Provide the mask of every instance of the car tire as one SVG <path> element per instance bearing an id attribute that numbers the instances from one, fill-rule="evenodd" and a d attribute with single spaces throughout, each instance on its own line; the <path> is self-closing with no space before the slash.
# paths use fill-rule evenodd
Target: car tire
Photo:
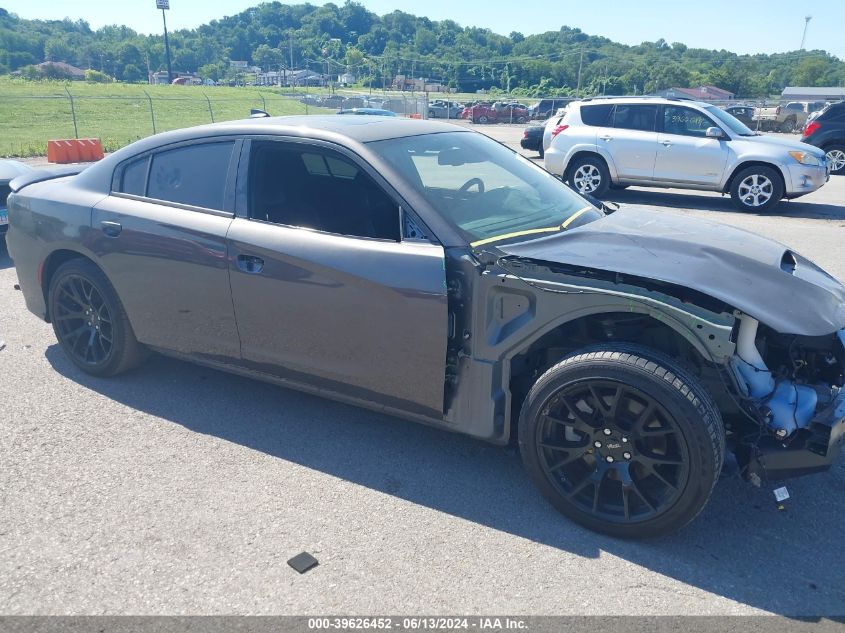
<path id="1" fill-rule="evenodd" d="M 784 187 L 781 175 L 774 168 L 763 166 L 749 166 L 735 175 L 731 183 L 730 194 L 736 206 L 743 211 L 764 212 L 776 205 L 782 199 L 784 192 Z"/>
<path id="2" fill-rule="evenodd" d="M 794 133 L 796 126 L 796 118 L 790 117 L 783 122 L 780 127 L 780 131 L 784 133 Z"/>
<path id="3" fill-rule="evenodd" d="M 665 535 L 683 528 L 699 514 L 708 501 L 721 472 L 725 453 L 725 434 L 721 416 L 710 394 L 692 374 L 671 358 L 642 346 L 623 344 L 604 344 L 575 352 L 540 376 L 523 402 L 518 431 L 520 451 L 527 473 L 546 499 L 565 516 L 590 529 L 622 538 L 647 538 Z"/>
<path id="4" fill-rule="evenodd" d="M 845 174 L 845 145 L 830 145 L 825 148 L 826 158 L 831 167 L 831 174 L 838 175 Z"/>
<path id="5" fill-rule="evenodd" d="M 610 187 L 611 181 L 609 172 L 604 160 L 597 155 L 588 155 L 577 158 L 569 167 L 564 178 L 576 191 L 589 194 L 597 198 L 605 194 Z"/>
<path id="6" fill-rule="evenodd" d="M 519 124 L 524 124 L 526 121 L 526 117 L 524 116 L 519 116 L 516 121 Z"/>
<path id="7" fill-rule="evenodd" d="M 486 115 L 482 115 L 478 118 L 477 122 L 483 124 L 489 123 L 488 122 L 488 118 Z"/>
<path id="8" fill-rule="evenodd" d="M 52 277 L 48 291 L 48 308 L 55 335 L 64 352 L 75 365 L 88 374 L 101 377 L 112 376 L 125 372 L 142 362 L 147 352 L 136 339 L 127 315 L 115 290 L 103 272 L 90 260 L 79 258 L 70 260 L 59 267 Z"/>

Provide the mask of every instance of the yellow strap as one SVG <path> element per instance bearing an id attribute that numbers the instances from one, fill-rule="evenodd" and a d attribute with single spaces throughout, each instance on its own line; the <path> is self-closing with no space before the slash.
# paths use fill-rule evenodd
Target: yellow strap
<path id="1" fill-rule="evenodd" d="M 592 206 L 587 206 L 573 213 L 566 221 L 559 225 L 550 227 L 531 229 L 504 234 L 487 238 L 470 243 L 471 248 L 497 241 L 511 238 L 534 234 L 556 232 L 566 228 L 576 219 L 584 213 L 590 210 Z"/>

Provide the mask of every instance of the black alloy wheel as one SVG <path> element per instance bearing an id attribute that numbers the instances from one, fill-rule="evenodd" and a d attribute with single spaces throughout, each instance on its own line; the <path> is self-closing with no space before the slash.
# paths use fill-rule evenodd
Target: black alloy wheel
<path id="1" fill-rule="evenodd" d="M 601 520 L 612 522 L 639 520 L 653 518 L 673 505 L 685 488 L 689 478 L 689 457 L 687 444 L 676 421 L 654 397 L 622 382 L 602 380 L 584 380 L 569 385 L 555 394 L 543 411 L 541 426 L 537 439 L 542 468 L 560 494 L 577 507 Z"/>
<path id="2" fill-rule="evenodd" d="M 720 474 L 725 452 L 724 430 L 718 408 L 698 380 L 676 361 L 650 349 L 630 344 L 608 344 L 576 352 L 545 372 L 530 390 L 522 407 L 518 429 L 520 449 L 527 472 L 544 496 L 563 514 L 590 529 L 621 537 L 654 537 L 674 532 L 690 522 L 704 507 Z"/>
<path id="3" fill-rule="evenodd" d="M 146 352 L 136 339 L 123 306 L 105 274 L 90 260 L 79 258 L 63 263 L 52 276 L 48 293 L 48 311 L 56 337 L 65 353 L 74 364 L 87 373 L 98 376 L 109 376 L 121 373 L 137 365 L 144 359 Z"/>
<path id="4" fill-rule="evenodd" d="M 72 273 L 63 277 L 55 289 L 57 295 L 54 302 L 52 316 L 58 338 L 67 352 L 77 364 L 97 366 L 105 362 L 112 352 L 114 344 L 113 318 L 108 306 L 100 291 L 88 278 Z"/>

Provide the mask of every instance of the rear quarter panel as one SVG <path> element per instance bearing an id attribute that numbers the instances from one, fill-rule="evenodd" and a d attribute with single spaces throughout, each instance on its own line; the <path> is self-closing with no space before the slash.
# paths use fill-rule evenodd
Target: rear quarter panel
<path id="1" fill-rule="evenodd" d="M 59 250 L 68 250 L 95 259 L 88 246 L 91 241 L 91 208 L 104 197 L 102 193 L 89 191 L 76 187 L 71 177 L 47 181 L 30 185 L 9 196 L 9 220 L 10 224 L 7 240 L 8 251 L 15 265 L 19 281 L 28 309 L 43 319 L 47 318 L 44 290 L 42 286 L 42 271 L 49 256 Z"/>

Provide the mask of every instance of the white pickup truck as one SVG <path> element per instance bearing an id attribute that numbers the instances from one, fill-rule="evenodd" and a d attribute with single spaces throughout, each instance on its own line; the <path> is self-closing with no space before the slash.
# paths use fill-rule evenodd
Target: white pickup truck
<path id="1" fill-rule="evenodd" d="M 776 131 L 789 133 L 800 131 L 805 124 L 810 113 L 824 107 L 825 101 L 794 101 L 782 105 L 755 108 L 753 120 L 759 123 L 759 129 L 765 131 Z"/>

